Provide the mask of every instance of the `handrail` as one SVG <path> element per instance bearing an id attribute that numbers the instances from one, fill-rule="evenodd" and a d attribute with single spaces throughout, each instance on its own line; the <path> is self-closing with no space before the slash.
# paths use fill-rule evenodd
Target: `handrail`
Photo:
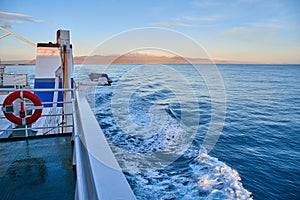
<path id="1" fill-rule="evenodd" d="M 1 73 L 0 76 L 1 80 L 0 82 L 0 86 L 8 87 L 12 87 L 16 88 L 17 86 L 21 87 L 20 86 L 24 87 L 28 86 L 28 74 L 24 74 L 6 73 Z"/>
<path id="2" fill-rule="evenodd" d="M 56 92 L 65 91 L 73 92 L 76 90 L 73 88 L 60 88 L 56 89 L 52 88 L 54 89 L 48 88 L 37 89 L 27 88 L 22 88 L 18 90 L 25 90 L 35 92 Z M 0 88 L 0 93 L 1 91 L 4 92 L 12 92 L 17 90 L 14 88 Z"/>
<path id="3" fill-rule="evenodd" d="M 72 115 L 73 117 L 72 125 L 59 124 L 58 126 L 42 127 L 29 127 L 12 129 L 10 128 L 5 130 L 24 130 L 26 131 L 34 129 L 52 129 L 50 128 L 59 129 L 64 127 L 71 127 L 73 132 L 74 149 L 73 152 L 73 162 L 76 166 L 76 184 L 75 199 L 81 200 L 90 199 L 122 199 L 135 200 L 134 194 L 109 146 L 109 145 L 85 97 L 86 96 L 79 96 L 78 90 L 70 89 L 58 89 L 57 91 L 73 91 L 72 108 L 71 113 L 63 113 L 63 109 L 61 115 Z M 97 147 L 97 152 L 91 152 L 91 148 Z M 43 89 L 38 89 L 38 91 L 46 91 Z M 44 117 L 48 116 L 48 112 Z M 58 115 L 58 112 L 53 115 Z"/>
<path id="4" fill-rule="evenodd" d="M 76 128 L 76 134 L 74 138 L 75 145 L 79 152 L 75 148 L 76 156 L 76 165 L 79 164 L 77 170 L 81 170 L 83 176 L 79 181 L 77 186 L 75 199 L 103 199 L 101 200 L 120 199 L 134 200 L 136 199 L 133 192 L 114 155 L 107 141 L 105 136 L 100 127 L 84 95 L 79 95 L 78 91 L 75 96 L 76 104 L 76 123 L 73 124 Z"/>
<path id="5" fill-rule="evenodd" d="M 27 138 L 28 134 L 27 135 L 28 131 L 37 131 L 37 135 L 53 134 L 54 133 L 72 132 L 74 125 L 73 121 L 67 124 L 63 122 L 64 116 L 72 116 L 73 118 L 74 113 L 70 112 L 66 113 L 62 110 L 58 108 L 48 107 L 44 107 L 43 110 L 46 110 L 41 116 L 38 121 L 32 124 L 32 126 L 18 127 L 0 127 L 0 133 L 2 132 L 25 131 Z M 19 91 L 25 91 L 23 90 L 34 92 L 47 92 L 51 91 L 58 92 L 70 92 L 74 94 L 74 91 L 77 89 L 71 88 L 45 89 L 35 89 L 25 88 L 23 89 L 19 89 Z M 45 105 L 53 104 L 68 105 L 72 106 L 74 102 L 73 100 L 69 101 L 56 101 L 42 102 L 42 105 L 47 106 Z M 0 92 L 5 92 L 9 93 L 17 90 L 13 88 L 0 88 Z M 6 116 L 0 115 L 0 120 L 6 120 Z M 0 103 L 0 113 L 3 105 L 3 103 Z M 27 103 L 29 110 L 30 108 L 31 103 Z M 66 128 L 73 128 L 69 130 L 63 130 Z M 38 126 L 34 125 L 37 124 Z"/>
<path id="6" fill-rule="evenodd" d="M 88 199 L 87 197 L 88 191 L 86 187 L 86 182 L 84 174 L 84 169 L 82 157 L 83 157 L 82 153 L 80 136 L 79 134 L 78 125 L 77 123 L 73 123 L 74 125 L 73 133 L 74 135 L 74 139 L 73 137 L 74 143 L 74 149 L 73 153 L 75 153 L 76 173 L 76 186 L 75 199 L 84 200 L 84 199 Z M 77 111 L 75 103 L 73 103 L 73 111 L 74 115 L 73 118 L 74 122 L 77 122 L 78 121 L 77 116 Z M 75 94 L 75 99 L 78 94 L 76 92 Z"/>
<path id="7" fill-rule="evenodd" d="M 52 102 L 42 102 L 42 105 L 53 104 L 61 104 L 74 103 L 71 101 L 54 101 Z M 28 105 L 34 105 L 32 103 L 28 103 Z M 0 103 L 0 107 L 1 106 L 4 104 Z"/>
<path id="8" fill-rule="evenodd" d="M 72 113 L 65 113 L 61 114 L 42 114 L 41 117 L 45 117 L 58 116 L 63 116 L 61 115 L 70 116 L 74 114 Z M 0 119 L 6 119 L 6 117 L 4 116 L 0 116 Z"/>
<path id="9" fill-rule="evenodd" d="M 1 129 L 0 131 L 18 131 L 29 130 L 40 129 L 44 129 L 57 128 L 72 127 L 74 126 L 72 125 L 64 125 L 60 126 L 56 126 L 42 127 L 26 128 L 22 128 L 6 129 Z"/>

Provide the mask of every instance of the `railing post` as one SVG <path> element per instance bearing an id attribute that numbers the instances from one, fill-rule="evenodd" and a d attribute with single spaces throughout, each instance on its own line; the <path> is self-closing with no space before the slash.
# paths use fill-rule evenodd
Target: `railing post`
<path id="1" fill-rule="evenodd" d="M 66 46 L 68 45 L 63 45 L 62 48 L 62 55 L 63 61 L 62 65 L 63 77 L 63 88 L 71 88 L 69 69 L 69 62 L 68 58 L 69 58 L 70 51 L 69 47 Z M 71 103 L 64 103 L 63 106 L 63 113 L 71 113 L 72 111 L 72 105 L 69 104 Z M 71 100 L 71 92 L 69 91 L 64 91 L 63 94 L 63 101 L 66 102 L 70 102 Z M 71 124 L 72 123 L 72 119 L 71 116 L 63 116 L 64 120 L 63 121 L 67 126 Z M 68 127 L 66 128 L 64 128 L 63 132 L 71 132 L 70 128 Z"/>
<path id="2" fill-rule="evenodd" d="M 28 137 L 28 127 L 29 126 L 25 125 L 25 135 L 27 139 Z"/>

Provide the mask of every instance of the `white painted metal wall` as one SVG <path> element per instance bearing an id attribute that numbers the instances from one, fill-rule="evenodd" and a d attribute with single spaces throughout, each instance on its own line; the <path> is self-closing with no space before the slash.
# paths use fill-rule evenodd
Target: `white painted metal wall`
<path id="1" fill-rule="evenodd" d="M 109 200 L 120 199 L 131 200 L 136 198 L 122 171 L 113 153 L 110 148 L 102 131 L 84 95 L 79 96 L 77 92 L 76 98 L 77 102 L 74 108 L 74 112 L 76 112 L 76 121 L 74 129 L 74 137 L 76 157 L 77 184 L 76 187 L 76 199 L 94 199 Z"/>

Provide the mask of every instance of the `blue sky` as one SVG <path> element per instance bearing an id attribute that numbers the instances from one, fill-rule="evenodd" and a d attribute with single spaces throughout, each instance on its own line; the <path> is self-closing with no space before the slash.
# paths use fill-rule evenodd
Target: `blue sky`
<path id="1" fill-rule="evenodd" d="M 115 0 L 81 1 L 77 0 L 69 1 L 54 0 L 50 1 L 24 0 L 0 0 L 0 25 L 16 33 L 35 43 L 42 42 L 55 41 L 55 33 L 57 29 L 71 29 L 71 37 L 75 56 L 88 55 L 99 43 L 120 32 L 142 27 L 161 27 L 178 31 L 190 37 L 203 46 L 211 57 L 220 59 L 260 63 L 300 63 L 300 1 L 296 0 L 217 0 L 207 1 L 203 0 L 181 1 L 169 0 L 135 1 Z M 22 59 L 33 59 L 35 55 L 35 49 L 11 36 L 0 39 L 0 56 L 1 60 Z M 110 48 L 106 54 L 114 54 L 114 48 Z M 192 57 L 198 57 L 191 52 L 186 53 Z M 1 30 L 1 35 L 5 34 Z"/>

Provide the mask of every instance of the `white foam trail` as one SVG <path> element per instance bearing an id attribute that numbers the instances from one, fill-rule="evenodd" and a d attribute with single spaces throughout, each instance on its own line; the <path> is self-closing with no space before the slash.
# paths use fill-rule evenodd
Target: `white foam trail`
<path id="1" fill-rule="evenodd" d="M 199 178 L 198 185 L 200 188 L 208 193 L 207 199 L 252 199 L 251 192 L 243 188 L 241 181 L 241 177 L 240 177 L 238 172 L 217 159 L 206 154 L 201 154 L 197 159 L 198 163 L 191 166 L 194 172 Z"/>
<path id="2" fill-rule="evenodd" d="M 151 165 L 148 161 L 142 161 L 131 160 L 127 157 L 121 154 L 117 156 L 119 162 L 124 171 L 130 172 L 127 177 L 138 199 L 145 199 L 149 198 L 154 199 L 230 199 L 252 200 L 251 193 L 243 187 L 239 173 L 216 158 L 204 153 L 200 155 L 189 164 L 184 165 L 178 164 L 178 168 L 174 171 L 167 169 L 143 173 L 139 173 L 138 169 L 142 166 Z M 138 147 L 128 145 L 132 150 L 139 148 L 149 151 L 155 151 L 161 148 L 176 152 L 176 144 L 180 142 L 185 135 L 178 122 L 175 118 L 169 116 L 167 122 L 163 130 L 154 137 L 149 139 L 145 143 Z M 188 150 L 185 155 L 191 159 L 200 151 L 195 147 Z M 180 172 L 184 170 L 184 174 Z"/>

